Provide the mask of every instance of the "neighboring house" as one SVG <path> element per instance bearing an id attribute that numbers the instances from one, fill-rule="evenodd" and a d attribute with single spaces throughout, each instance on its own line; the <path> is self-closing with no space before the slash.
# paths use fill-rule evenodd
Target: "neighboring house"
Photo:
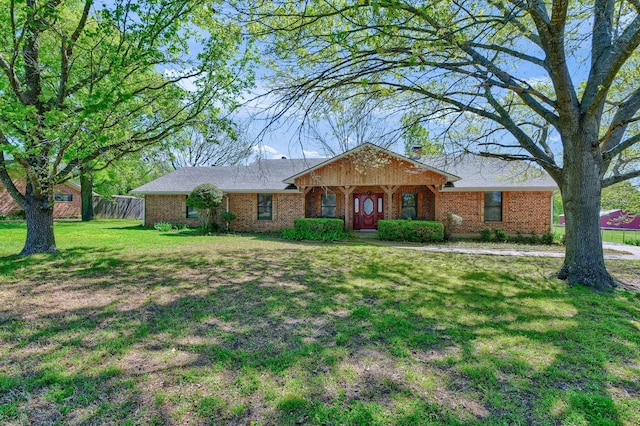
<path id="1" fill-rule="evenodd" d="M 603 229 L 615 229 L 636 230 L 640 230 L 640 215 L 628 212 L 621 209 L 614 209 L 610 210 L 600 211 L 600 227 Z M 565 225 L 565 216 L 560 214 L 559 219 L 560 225 Z"/>
<path id="2" fill-rule="evenodd" d="M 54 218 L 58 219 L 65 218 L 79 218 L 81 215 L 81 203 L 80 186 L 70 181 L 65 183 L 56 185 L 54 188 L 55 193 Z M 0 182 L 0 215 L 5 216 L 15 214 L 24 209 L 13 199 L 4 186 Z M 20 192 L 24 193 L 25 185 L 25 180 L 17 181 L 17 187 Z"/>
<path id="3" fill-rule="evenodd" d="M 259 160 L 247 166 L 198 167 L 180 169 L 131 191 L 145 197 L 144 225 L 151 226 L 158 222 L 169 222 L 175 224 L 198 225 L 197 213 L 186 206 L 187 195 L 200 183 L 215 183 L 225 194 L 221 208 L 238 216 L 231 226 L 238 231 L 274 231 L 293 227 L 293 219 L 303 217 L 335 217 L 345 219 L 345 229 L 376 229 L 378 220 L 404 218 L 444 221 L 449 213 L 460 215 L 464 220 L 455 232 L 462 234 L 474 234 L 487 227 L 503 229 L 510 233 L 544 233 L 550 231 L 552 220 L 552 193 L 557 187 L 548 176 L 530 177 L 532 170 L 523 165 L 469 155 L 453 162 L 442 158 L 409 158 L 366 143 L 338 156 L 327 159 L 295 159 Z"/>

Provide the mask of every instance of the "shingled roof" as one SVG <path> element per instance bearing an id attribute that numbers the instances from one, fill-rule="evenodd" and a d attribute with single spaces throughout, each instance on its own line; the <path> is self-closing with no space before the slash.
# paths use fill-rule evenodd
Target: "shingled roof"
<path id="1" fill-rule="evenodd" d="M 130 191 L 136 194 L 190 194 L 195 187 L 203 183 L 213 183 L 226 193 L 287 192 L 297 192 L 297 188 L 287 189 L 288 185 L 283 181 L 290 176 L 312 167 L 326 159 L 260 159 L 248 165 L 236 166 L 193 167 L 182 168 Z"/>
<path id="2" fill-rule="evenodd" d="M 252 193 L 265 192 L 274 193 L 299 191 L 291 185 L 294 178 L 343 157 L 343 155 L 332 158 L 284 159 L 258 160 L 248 165 L 236 166 L 192 167 L 179 169 L 133 190 L 133 194 L 190 194 L 197 185 L 204 183 L 213 183 L 226 193 Z M 548 175 L 538 169 L 520 162 L 507 162 L 493 158 L 487 158 L 469 155 L 454 158 L 450 157 L 426 157 L 409 159 L 394 153 L 390 153 L 414 163 L 423 164 L 429 169 L 443 174 L 450 181 L 441 191 L 501 191 L 505 190 L 534 191 L 551 191 L 556 189 L 556 184 Z"/>
<path id="3" fill-rule="evenodd" d="M 453 157 L 426 157 L 420 158 L 420 162 L 445 170 L 452 174 L 462 177 L 460 181 L 452 182 L 441 189 L 445 192 L 468 191 L 502 191 L 506 190 L 527 191 L 551 191 L 557 189 L 557 185 L 549 175 L 539 168 L 527 163 L 519 161 L 506 161 L 496 158 L 482 157 L 475 155 L 468 154 L 463 156 Z"/>

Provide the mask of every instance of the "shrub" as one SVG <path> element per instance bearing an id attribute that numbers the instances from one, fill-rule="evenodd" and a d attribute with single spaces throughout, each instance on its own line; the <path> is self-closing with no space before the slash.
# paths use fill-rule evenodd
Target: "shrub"
<path id="1" fill-rule="evenodd" d="M 378 223 L 378 235 L 380 239 L 394 241 L 427 242 L 438 242 L 444 240 L 444 226 L 440 223 L 431 221 L 411 220 L 380 220 Z"/>
<path id="2" fill-rule="evenodd" d="M 491 228 L 486 228 L 480 231 L 480 240 L 484 242 L 488 242 L 492 241 L 493 237 Z"/>
<path id="3" fill-rule="evenodd" d="M 532 231 L 530 234 L 529 239 L 529 243 L 532 244 L 539 244 L 541 243 L 541 239 L 540 238 L 536 233 Z"/>
<path id="4" fill-rule="evenodd" d="M 547 245 L 551 245 L 553 244 L 555 240 L 555 236 L 553 233 L 549 232 L 548 232 L 541 235 L 540 240 L 541 243 Z"/>
<path id="5" fill-rule="evenodd" d="M 155 229 L 160 232 L 167 232 L 171 231 L 173 227 L 171 223 L 165 222 L 158 222 L 154 224 L 154 229 Z"/>
<path id="6" fill-rule="evenodd" d="M 346 239 L 347 235 L 344 231 L 344 221 L 341 219 L 317 218 L 299 218 L 294 220 L 294 229 L 283 230 L 281 234 L 281 238 L 295 240 L 317 240 L 328 241 Z"/>
<path id="7" fill-rule="evenodd" d="M 297 240 L 302 238 L 298 238 L 298 233 L 293 229 L 283 229 L 281 232 L 281 238 L 288 240 Z"/>
<path id="8" fill-rule="evenodd" d="M 522 233 L 519 231 L 517 231 L 514 240 L 515 243 L 521 244 L 525 244 L 526 242 L 526 240 Z"/>
<path id="9" fill-rule="evenodd" d="M 26 216 L 24 210 L 20 210 L 15 213 L 7 215 L 6 216 L 0 215 L 0 220 L 25 220 Z"/>
<path id="10" fill-rule="evenodd" d="M 495 236 L 495 240 L 499 242 L 506 242 L 508 239 L 508 235 L 506 231 L 502 229 L 498 228 L 497 227 L 494 231 Z"/>
<path id="11" fill-rule="evenodd" d="M 189 195 L 186 202 L 187 206 L 197 209 L 199 217 L 203 226 L 213 229 L 214 225 L 215 212 L 222 202 L 223 192 L 215 185 L 211 183 L 205 183 L 197 186 Z"/>
<path id="12" fill-rule="evenodd" d="M 221 213 L 220 212 L 220 217 L 225 221 L 226 229 L 228 232 L 230 229 L 230 223 L 234 220 L 236 219 L 236 215 L 230 212 L 226 211 L 225 211 Z"/>

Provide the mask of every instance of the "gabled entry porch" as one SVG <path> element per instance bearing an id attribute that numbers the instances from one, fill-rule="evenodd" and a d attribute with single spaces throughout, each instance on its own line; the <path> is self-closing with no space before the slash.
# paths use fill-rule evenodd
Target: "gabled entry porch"
<path id="1" fill-rule="evenodd" d="M 439 195 L 439 188 L 448 182 L 458 180 L 458 177 L 430 167 L 425 164 L 391 152 L 371 144 L 364 144 L 357 148 L 335 157 L 297 174 L 283 182 L 295 185 L 304 195 L 305 217 L 332 217 L 344 219 L 346 229 L 377 229 L 378 220 L 403 218 L 435 220 Z"/>
<path id="2" fill-rule="evenodd" d="M 436 200 L 437 188 L 426 185 L 402 186 L 397 185 L 357 186 L 346 186 L 324 187 L 318 186 L 308 187 L 304 189 L 305 203 L 305 217 L 342 218 L 345 222 L 345 229 L 364 230 L 376 230 L 378 221 L 384 219 L 408 218 L 412 219 L 435 220 L 436 214 Z"/>

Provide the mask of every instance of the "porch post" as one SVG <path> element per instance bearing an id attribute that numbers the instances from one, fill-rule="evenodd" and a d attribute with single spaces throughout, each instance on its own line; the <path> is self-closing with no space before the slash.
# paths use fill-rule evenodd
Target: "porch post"
<path id="1" fill-rule="evenodd" d="M 399 187 L 400 186 L 391 186 L 383 185 L 381 187 L 385 193 L 387 197 L 387 201 L 386 203 L 387 205 L 385 217 L 387 219 L 392 219 L 392 207 L 393 209 L 392 200 L 392 196 Z"/>
<path id="2" fill-rule="evenodd" d="M 348 186 L 344 186 L 342 187 L 337 187 L 344 195 L 344 214 L 345 218 L 344 220 L 345 230 L 352 230 L 353 224 L 350 218 L 350 202 L 349 198 L 355 188 Z"/>

